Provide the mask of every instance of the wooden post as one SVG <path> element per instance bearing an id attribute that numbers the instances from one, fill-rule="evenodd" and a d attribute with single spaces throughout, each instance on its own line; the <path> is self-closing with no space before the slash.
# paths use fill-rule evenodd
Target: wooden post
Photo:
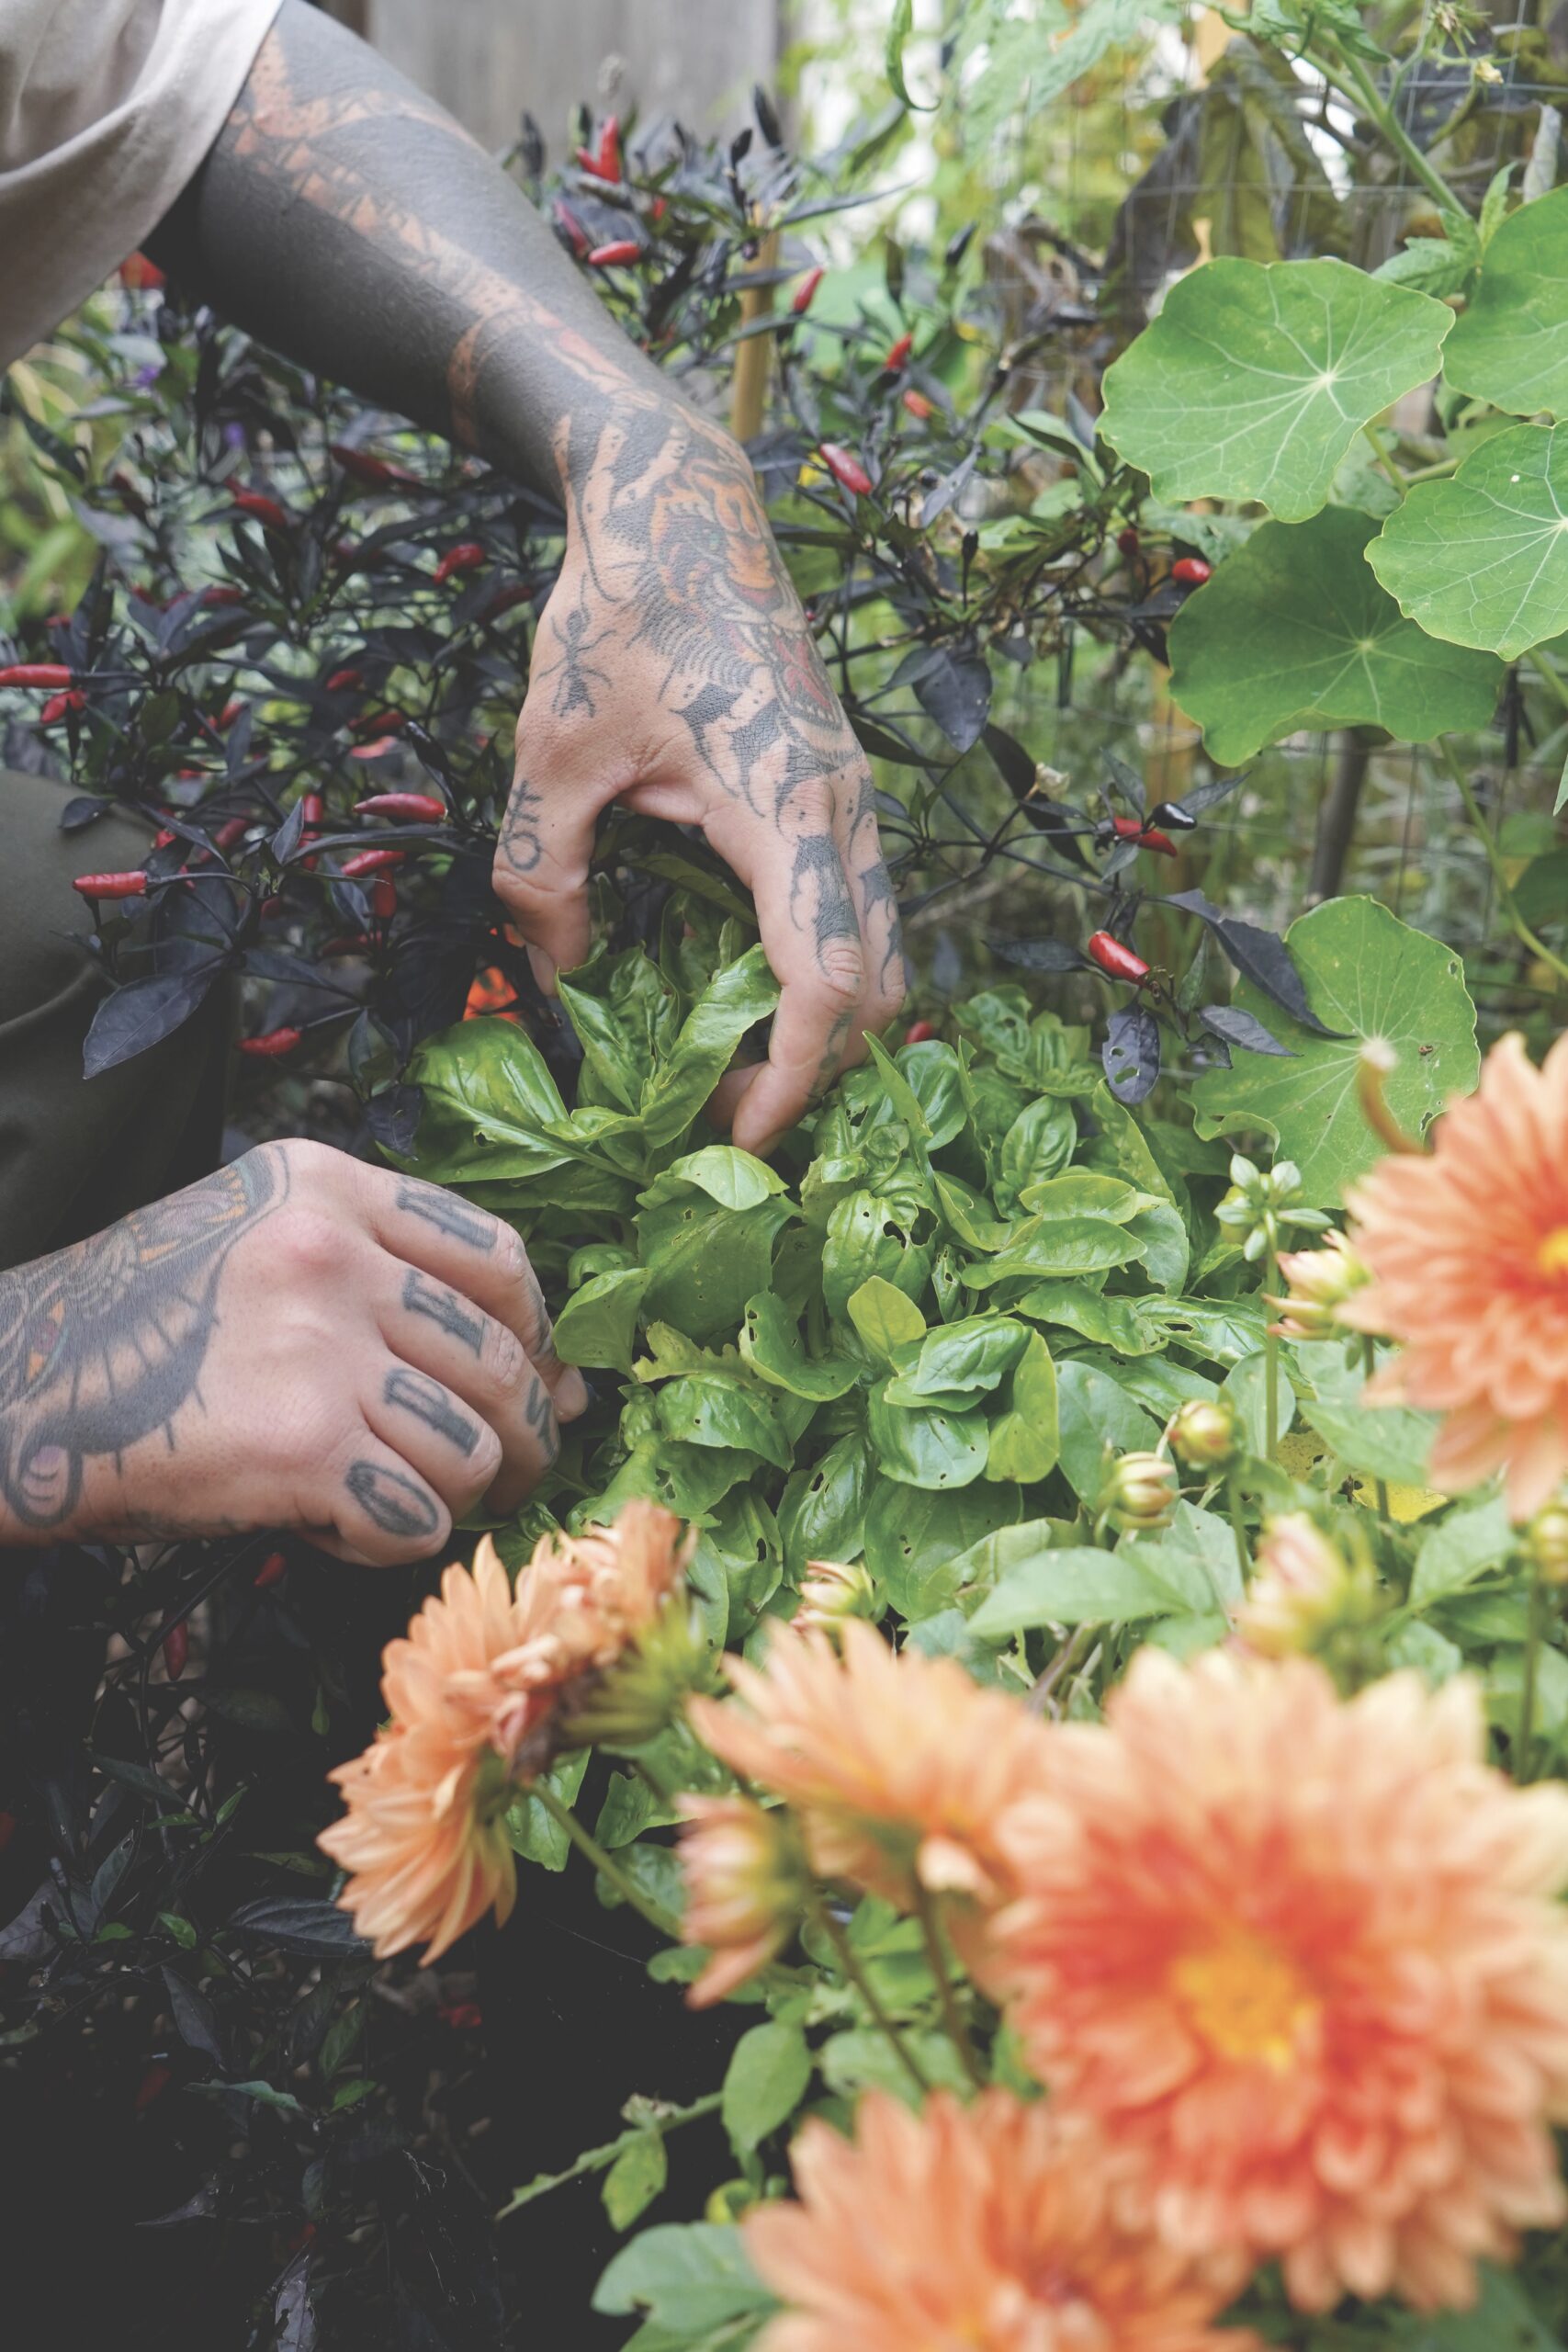
<path id="1" fill-rule="evenodd" d="M 774 338 L 770 333 L 756 333 L 744 339 L 737 348 L 732 385 L 730 425 L 736 438 L 743 446 L 761 429 Z M 744 327 L 773 315 L 775 288 L 770 285 L 745 288 L 740 296 L 741 322 Z M 764 272 L 776 266 L 779 250 L 778 232 L 770 231 L 761 237 L 756 267 Z"/>

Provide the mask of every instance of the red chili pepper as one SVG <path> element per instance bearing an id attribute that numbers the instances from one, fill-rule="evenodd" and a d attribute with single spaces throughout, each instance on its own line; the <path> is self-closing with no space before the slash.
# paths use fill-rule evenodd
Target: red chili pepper
<path id="1" fill-rule="evenodd" d="M 1087 953 L 1098 966 L 1111 976 L 1140 984 L 1148 977 L 1150 966 L 1131 948 L 1106 931 L 1099 931 L 1087 942 Z"/>
<path id="2" fill-rule="evenodd" d="M 85 898 L 102 900 L 126 899 L 145 895 L 149 879 L 143 870 L 91 873 L 76 877 L 71 886 Z"/>
<path id="3" fill-rule="evenodd" d="M 612 115 L 605 119 L 595 151 L 581 147 L 576 151 L 576 159 L 581 168 L 592 175 L 611 183 L 618 183 L 623 177 L 619 126 L 617 117 Z"/>
<path id="4" fill-rule="evenodd" d="M 166 2090 L 172 2079 L 172 2071 L 166 2064 L 155 2064 L 149 2066 L 143 2074 L 134 2097 L 133 2107 L 135 2112 L 140 2113 L 152 2106 Z"/>
<path id="5" fill-rule="evenodd" d="M 171 1627 L 163 1643 L 163 1654 L 168 1679 L 172 1681 L 177 1680 L 182 1674 L 188 1657 L 189 1639 L 187 1622 L 182 1620 Z"/>
<path id="6" fill-rule="evenodd" d="M 564 200 L 558 197 L 552 206 L 553 217 L 564 234 L 572 253 L 580 259 L 585 258 L 589 254 L 591 241 L 582 224 Z"/>
<path id="7" fill-rule="evenodd" d="M 366 734 L 376 733 L 384 734 L 400 732 L 406 724 L 406 715 L 393 706 L 375 712 L 359 714 L 351 722 L 355 731 Z"/>
<path id="8" fill-rule="evenodd" d="M 884 362 L 884 368 L 890 372 L 897 372 L 902 369 L 909 358 L 912 349 L 913 337 L 911 333 L 905 333 L 890 346 Z"/>
<path id="9" fill-rule="evenodd" d="M 368 486 L 380 487 L 393 482 L 410 484 L 418 482 L 419 477 L 405 468 L 373 454 L 334 442 L 329 446 L 329 454 L 341 468 L 353 478 Z"/>
<path id="10" fill-rule="evenodd" d="M 367 684 L 364 673 L 356 668 L 345 666 L 330 674 L 324 683 L 324 691 L 331 693 L 361 689 Z"/>
<path id="11" fill-rule="evenodd" d="M 324 820 L 325 807 L 323 797 L 318 791 L 307 791 L 301 797 L 302 826 L 305 832 L 320 829 Z"/>
<path id="12" fill-rule="evenodd" d="M 284 911 L 286 902 L 282 895 L 273 894 L 262 899 L 258 906 L 258 914 L 263 920 L 275 919 Z"/>
<path id="13" fill-rule="evenodd" d="M 51 662 L 23 662 L 0 667 L 0 686 L 62 688 L 71 686 L 73 673 L 68 665 Z"/>
<path id="14" fill-rule="evenodd" d="M 388 871 L 406 862 L 407 853 L 400 850 L 378 847 L 355 854 L 345 860 L 340 870 L 341 877 L 354 879 Z"/>
<path id="15" fill-rule="evenodd" d="M 901 402 L 907 413 L 919 422 L 928 421 L 935 413 L 935 404 L 914 387 L 905 389 L 901 396 Z"/>
<path id="16" fill-rule="evenodd" d="M 1205 583 L 1212 576 L 1213 566 L 1201 557 L 1184 557 L 1179 559 L 1172 564 L 1170 576 L 1175 582 L 1186 586 L 1194 586 Z"/>
<path id="17" fill-rule="evenodd" d="M 446 804 L 436 796 L 411 791 L 396 791 L 367 797 L 355 804 L 356 813 L 405 819 L 415 821 L 439 822 L 448 815 Z"/>
<path id="18" fill-rule="evenodd" d="M 1134 841 L 1139 847 L 1158 854 L 1173 857 L 1178 854 L 1176 846 L 1163 831 L 1146 826 L 1142 820 L 1125 817 L 1115 817 L 1112 820 L 1114 831 L 1120 839 Z"/>
<path id="19" fill-rule="evenodd" d="M 0 1811 L 0 1852 L 4 1852 L 12 1841 L 17 1826 L 16 1815 L 8 1811 Z"/>
<path id="20" fill-rule="evenodd" d="M 471 2001 L 454 2001 L 440 2004 L 437 2013 L 442 2023 L 457 2031 L 476 2031 L 482 2026 L 482 2012 L 479 2003 Z"/>
<path id="21" fill-rule="evenodd" d="M 249 829 L 250 820 L 243 817 L 235 817 L 226 820 L 220 826 L 213 838 L 216 848 L 224 854 L 243 842 Z"/>
<path id="22" fill-rule="evenodd" d="M 396 885 L 389 876 L 380 876 L 373 882 L 370 892 L 371 911 L 375 919 L 383 922 L 389 922 L 397 910 L 399 902 Z"/>
<path id="23" fill-rule="evenodd" d="M 649 208 L 649 219 L 656 226 L 662 220 L 668 209 L 668 204 L 665 197 L 660 195 L 653 198 Z"/>
<path id="24" fill-rule="evenodd" d="M 215 717 L 213 723 L 216 728 L 221 730 L 230 727 L 243 715 L 248 705 L 242 699 L 231 699 Z"/>
<path id="25" fill-rule="evenodd" d="M 905 1044 L 917 1044 L 933 1039 L 937 1034 L 934 1024 L 927 1019 L 917 1019 L 908 1024 L 905 1039 Z"/>
<path id="26" fill-rule="evenodd" d="M 350 749 L 347 755 L 351 759 L 366 762 L 379 758 L 397 746 L 398 740 L 396 736 L 388 734 Z"/>
<path id="27" fill-rule="evenodd" d="M 465 1004 L 464 1020 L 478 1018 L 496 1012 L 515 1003 L 515 991 L 499 967 L 489 967 L 478 973 L 470 984 Z"/>
<path id="28" fill-rule="evenodd" d="M 518 606 L 531 602 L 536 592 L 531 582 L 514 582 L 502 588 L 484 608 L 480 617 L 487 623 L 496 620 Z"/>
<path id="29" fill-rule="evenodd" d="M 79 712 L 85 707 L 86 695 L 78 689 L 55 694 L 47 698 L 39 714 L 39 723 L 43 726 L 52 725 L 68 712 Z"/>
<path id="30" fill-rule="evenodd" d="M 166 284 L 165 273 L 139 251 L 130 254 L 119 266 L 119 275 L 122 285 L 129 290 L 138 292 L 162 289 Z"/>
<path id="31" fill-rule="evenodd" d="M 253 1579 L 254 1589 L 259 1590 L 266 1589 L 279 1582 L 287 1571 L 288 1564 L 285 1553 L 274 1550 L 264 1561 Z"/>
<path id="32" fill-rule="evenodd" d="M 1141 549 L 1141 540 L 1139 531 L 1130 525 L 1117 534 L 1115 543 L 1118 551 L 1125 558 L 1130 560 L 1137 556 Z"/>
<path id="33" fill-rule="evenodd" d="M 153 836 L 152 848 L 158 850 L 173 845 L 179 837 L 172 831 L 165 828 L 161 830 Z"/>
<path id="34" fill-rule="evenodd" d="M 238 1041 L 237 1051 L 249 1057 L 269 1059 L 281 1057 L 293 1051 L 301 1042 L 303 1032 L 296 1026 L 283 1026 L 272 1032 Z"/>
<path id="35" fill-rule="evenodd" d="M 241 512 L 271 527 L 287 528 L 289 519 L 284 508 L 276 499 L 263 493 L 243 489 L 232 493 L 232 504 Z"/>
<path id="36" fill-rule="evenodd" d="M 454 576 L 472 571 L 481 566 L 486 561 L 486 550 L 479 542 L 464 542 L 448 548 L 437 563 L 434 577 L 439 584 Z"/>
<path id="37" fill-rule="evenodd" d="M 644 249 L 639 241 L 629 239 L 613 241 L 592 250 L 587 256 L 589 266 L 598 268 L 631 264 L 642 259 Z"/>
<path id="38" fill-rule="evenodd" d="M 858 495 L 869 494 L 874 487 L 870 476 L 857 458 L 840 445 L 825 442 L 820 445 L 818 454 L 832 477 L 852 493 Z"/>
<path id="39" fill-rule="evenodd" d="M 807 271 L 793 296 L 790 306 L 793 315 L 802 316 L 809 308 L 826 273 L 824 266 L 816 266 Z"/>
<path id="40" fill-rule="evenodd" d="M 202 593 L 201 601 L 205 606 L 212 608 L 240 606 L 245 602 L 243 592 L 236 586 L 216 584 L 207 587 Z"/>

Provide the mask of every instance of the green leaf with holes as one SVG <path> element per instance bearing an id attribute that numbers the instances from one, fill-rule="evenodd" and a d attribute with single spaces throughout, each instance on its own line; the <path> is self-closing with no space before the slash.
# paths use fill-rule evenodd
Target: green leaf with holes
<path id="1" fill-rule="evenodd" d="M 1300 730 L 1363 724 L 1382 726 L 1401 741 L 1423 741 L 1444 730 L 1483 728 L 1492 716 L 1506 673 L 1496 657 L 1440 643 L 1403 614 L 1363 560 L 1377 523 L 1359 512 L 1335 506 L 1302 524 L 1263 524 L 1177 615 L 1169 633 L 1173 697 L 1201 728 L 1210 757 L 1224 764 L 1240 764 L 1262 747 Z"/>
<path id="2" fill-rule="evenodd" d="M 1156 497 L 1172 502 L 1210 496 L 1259 500 L 1282 520 L 1304 520 L 1326 503 L 1337 469 L 1359 431 L 1397 398 L 1434 376 L 1453 313 L 1420 292 L 1382 282 L 1335 258 L 1263 264 L 1224 256 L 1194 271 L 1173 286 L 1159 314 L 1106 374 L 1100 431 L 1126 461 L 1149 476 Z"/>
<path id="3" fill-rule="evenodd" d="M 1568 429 L 1524 425 L 1500 432 L 1471 453 L 1449 480 L 1416 484 L 1368 548 L 1368 562 L 1404 612 L 1431 635 L 1462 647 L 1484 648 L 1509 660 L 1568 628 Z"/>
<path id="4" fill-rule="evenodd" d="M 1486 400 L 1507 413 L 1525 417 L 1544 412 L 1555 418 L 1568 411 L 1568 187 L 1517 209 L 1499 228 L 1486 248 L 1479 281 L 1444 348 L 1443 371 L 1450 386 Z"/>
<path id="5" fill-rule="evenodd" d="M 1299 1026 L 1244 980 L 1234 1001 L 1269 1023 L 1296 1059 L 1241 1055 L 1231 1069 L 1205 1072 L 1192 1091 L 1194 1119 L 1199 1136 L 1262 1134 L 1300 1167 L 1306 1201 L 1319 1207 L 1337 1207 L 1346 1190 L 1380 1155 L 1356 1099 L 1356 1075 L 1361 1042 L 1373 1036 L 1388 1042 L 1399 1058 L 1385 1090 L 1390 1109 L 1408 1133 L 1419 1136 L 1450 1095 L 1472 1090 L 1479 1073 L 1474 1010 L 1458 956 L 1439 941 L 1404 924 L 1371 898 L 1350 897 L 1327 901 L 1296 921 L 1285 936 L 1314 1012 L 1342 1037 L 1320 1036 Z"/>

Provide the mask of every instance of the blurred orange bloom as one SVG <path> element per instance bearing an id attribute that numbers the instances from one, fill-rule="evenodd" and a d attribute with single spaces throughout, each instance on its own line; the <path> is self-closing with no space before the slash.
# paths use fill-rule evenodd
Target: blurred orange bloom
<path id="1" fill-rule="evenodd" d="M 515 1901 L 515 1864 L 503 1817 L 517 1786 L 547 1765 L 560 1747 L 560 1719 L 576 1693 L 611 1665 L 654 1615 L 682 1573 L 689 1549 L 672 1515 L 649 1503 L 632 1502 L 612 1528 L 545 1537 L 513 1590 L 491 1537 L 480 1540 L 471 1571 L 457 1563 L 444 1570 L 441 1588 L 384 1654 L 382 1692 L 389 1718 L 367 1752 L 332 1772 L 348 1808 L 318 1839 L 322 1850 L 352 1874 L 340 1900 L 380 1958 L 423 1940 L 428 1965 L 491 1906 L 502 1923 Z"/>
<path id="2" fill-rule="evenodd" d="M 976 2352 L 1258 2352 L 1257 2337 L 1209 2325 L 1241 2281 L 1235 2270 L 1197 2265 L 1168 2250 L 1144 2227 L 1122 2165 L 1081 2132 L 1059 2124 L 1046 2107 L 993 2088 L 966 2109 L 946 2094 L 935 2095 L 919 2116 L 880 2091 L 862 2098 L 852 2143 L 822 2120 L 808 2121 L 794 2145 L 793 2165 L 800 2201 L 757 2207 L 741 2224 L 747 2251 L 762 2279 L 789 2308 L 762 2330 L 760 2352 L 919 2352 L 947 2346 Z"/>
<path id="3" fill-rule="evenodd" d="M 1544 1503 L 1568 1468 L 1568 1036 L 1559 1039 L 1538 1072 L 1517 1035 L 1508 1035 L 1488 1053 L 1477 1093 L 1452 1104 L 1436 1125 L 1432 1155 L 1397 1154 L 1382 1160 L 1348 1196 L 1356 1246 L 1374 1282 L 1338 1306 L 1340 1321 L 1400 1340 L 1403 1353 L 1369 1385 L 1368 1396 L 1438 1410 L 1446 1417 L 1430 1462 L 1434 1481 L 1457 1490 L 1506 1468 L 1509 1509 L 1516 1520 L 1528 1518 Z"/>
<path id="4" fill-rule="evenodd" d="M 1390 1677 L 1342 1703 L 1322 1668 L 1302 1657 L 1273 1665 L 1210 1653 L 1186 1667 L 1146 1648 L 1108 1702 L 1106 1725 L 1054 1728 L 1049 1795 L 1015 1808 L 1008 1835 L 1025 1894 L 990 1928 L 1032 2070 L 1147 2166 L 1155 2226 L 1179 2252 L 1281 2258 L 1291 2297 L 1307 2310 L 1396 2290 L 1425 2309 L 1472 2300 L 1477 2256 L 1508 2257 L 1518 2228 L 1561 2222 L 1566 2207 L 1547 2123 L 1568 2119 L 1568 1917 L 1554 1899 L 1568 1879 L 1568 1790 L 1516 1787 L 1486 1765 L 1479 1697 L 1462 1679 L 1432 1694 L 1413 1674 Z"/>
<path id="5" fill-rule="evenodd" d="M 679 1850 L 686 1894 L 681 1933 L 685 1943 L 709 1947 L 712 1957 L 687 1993 L 688 2006 L 701 2008 L 720 2000 L 760 1972 L 786 1943 L 799 1923 L 809 1884 L 787 1814 L 772 1814 L 748 1797 L 687 1794 L 680 1801 L 684 1826 Z"/>
<path id="6" fill-rule="evenodd" d="M 998 1821 L 1011 1801 L 1043 1783 L 1048 1751 L 1044 1728 L 1014 1700 L 979 1688 L 956 1661 L 894 1650 L 863 1620 L 845 1619 L 832 1634 L 779 1628 L 761 1668 L 731 1656 L 723 1660 L 736 1697 L 691 1700 L 688 1712 L 698 1736 L 732 1770 L 785 1799 L 795 1810 L 813 1870 L 824 1879 L 850 1882 L 910 1911 L 919 1892 L 953 1894 L 990 1906 L 1010 1891 L 997 1838 Z"/>

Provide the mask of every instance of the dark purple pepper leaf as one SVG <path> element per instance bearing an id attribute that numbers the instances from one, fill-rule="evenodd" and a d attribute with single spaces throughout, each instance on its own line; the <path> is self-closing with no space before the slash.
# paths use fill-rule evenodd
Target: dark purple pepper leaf
<path id="1" fill-rule="evenodd" d="M 59 821 L 59 829 L 63 832 L 76 832 L 89 826 L 109 811 L 113 805 L 110 800 L 88 795 L 81 795 L 73 797 L 63 808 Z"/>
<path id="2" fill-rule="evenodd" d="M 229 958 L 219 954 L 201 965 L 151 975 L 122 984 L 98 1006 L 83 1044 L 83 1076 L 89 1080 L 151 1048 L 181 1026 L 202 1004 Z"/>
<path id="3" fill-rule="evenodd" d="M 1160 1036 L 1157 1020 L 1146 1007 L 1136 1005 L 1122 1009 L 1111 1015 L 1101 1057 L 1111 1092 L 1122 1104 L 1131 1107 L 1142 1102 L 1154 1088 L 1160 1072 Z"/>
<path id="4" fill-rule="evenodd" d="M 1241 1008 L 1226 1005 L 1199 1008 L 1197 1017 L 1208 1030 L 1229 1045 L 1258 1053 L 1294 1058 L 1293 1049 L 1284 1046 L 1259 1021 Z"/>
<path id="5" fill-rule="evenodd" d="M 1310 1009 L 1301 978 L 1284 942 L 1276 934 L 1227 914 L 1209 902 L 1201 889 L 1168 896 L 1163 902 L 1199 917 L 1211 930 L 1237 972 L 1256 984 L 1298 1023 L 1316 1035 L 1333 1038 L 1347 1035 L 1328 1028 Z"/>

